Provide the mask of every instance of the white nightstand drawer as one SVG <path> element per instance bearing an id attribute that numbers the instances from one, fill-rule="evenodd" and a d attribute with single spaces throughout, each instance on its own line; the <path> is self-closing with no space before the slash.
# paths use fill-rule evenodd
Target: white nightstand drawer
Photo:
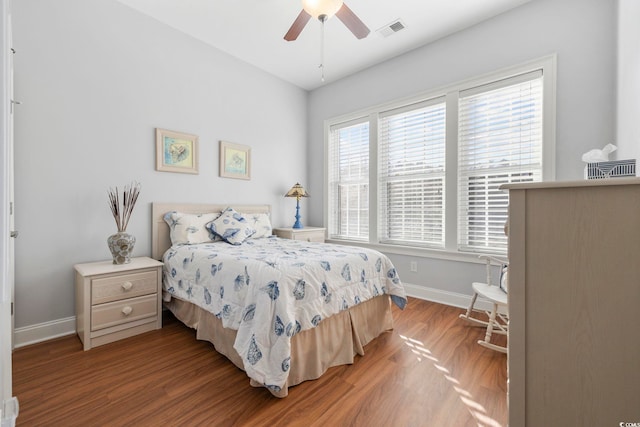
<path id="1" fill-rule="evenodd" d="M 157 307 L 157 294 L 133 298 L 99 305 L 91 307 L 91 330 L 94 331 L 124 323 L 128 323 L 137 320 L 148 317 L 156 316 L 158 312 Z"/>
<path id="2" fill-rule="evenodd" d="M 297 240 L 311 242 L 324 242 L 324 230 L 322 231 L 317 231 L 299 232 L 293 233 L 292 238 L 293 240 Z"/>
<path id="3" fill-rule="evenodd" d="M 143 272 L 117 275 L 110 277 L 92 279 L 91 301 L 92 305 L 100 304 L 108 302 L 150 294 L 155 294 L 157 291 L 158 283 L 157 270 Z"/>

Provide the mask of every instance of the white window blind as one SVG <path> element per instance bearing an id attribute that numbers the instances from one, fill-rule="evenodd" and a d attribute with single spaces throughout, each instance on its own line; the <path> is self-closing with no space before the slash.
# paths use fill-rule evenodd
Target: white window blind
<path id="1" fill-rule="evenodd" d="M 445 210 L 444 194 L 445 178 L 445 103 L 443 97 L 381 113 L 379 119 L 379 164 L 378 168 L 379 186 L 379 238 L 381 242 L 417 246 L 444 247 L 444 232 Z"/>
<path id="2" fill-rule="evenodd" d="M 346 239 L 367 241 L 369 236 L 369 120 L 363 119 L 330 127 L 328 186 L 329 217 L 328 232 L 330 238 Z"/>
<path id="3" fill-rule="evenodd" d="M 459 92 L 458 153 L 458 245 L 460 251 L 507 253 L 507 239 L 504 233 L 504 226 L 508 211 L 508 193 L 498 189 L 502 184 L 542 180 L 542 69 L 482 86 Z"/>

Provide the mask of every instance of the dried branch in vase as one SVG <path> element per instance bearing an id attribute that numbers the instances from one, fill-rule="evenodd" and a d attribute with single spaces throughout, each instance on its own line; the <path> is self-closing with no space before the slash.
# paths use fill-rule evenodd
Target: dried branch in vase
<path id="1" fill-rule="evenodd" d="M 108 194 L 111 211 L 117 226 L 118 232 L 125 232 L 133 210 L 137 200 L 140 190 L 140 184 L 136 182 L 126 186 L 122 194 L 122 208 L 120 205 L 120 201 L 119 192 L 117 186 L 114 190 L 110 188 Z"/>

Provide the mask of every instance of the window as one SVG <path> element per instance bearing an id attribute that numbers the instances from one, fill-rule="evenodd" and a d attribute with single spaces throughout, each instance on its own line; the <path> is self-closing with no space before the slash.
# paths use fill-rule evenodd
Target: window
<path id="1" fill-rule="evenodd" d="M 507 183 L 554 179 L 555 57 L 548 58 L 498 73 L 493 76 L 455 85 L 402 102 L 391 103 L 328 121 L 327 158 L 327 201 L 326 222 L 330 239 L 359 241 L 365 244 L 384 245 L 385 251 L 419 255 L 432 250 L 445 251 L 437 253 L 506 253 L 507 241 L 504 230 L 508 206 L 508 193 L 499 187 Z"/>
<path id="2" fill-rule="evenodd" d="M 359 240 L 368 240 L 369 222 L 369 121 L 357 121 L 334 126 L 331 130 L 331 142 L 329 146 L 329 198 L 332 211 L 329 229 L 330 237 L 335 238 Z"/>
<path id="3" fill-rule="evenodd" d="M 491 84 L 462 91 L 459 95 L 458 110 L 458 246 L 460 250 L 472 252 L 506 252 L 507 244 L 504 227 L 508 212 L 508 194 L 498 188 L 503 184 L 530 181 L 540 181 L 542 174 L 542 72 L 538 70 Z"/>
<path id="4" fill-rule="evenodd" d="M 444 97 L 435 100 L 382 113 L 379 120 L 379 189 L 380 241 L 384 243 L 409 244 L 444 248 L 444 237 L 445 141 L 445 106 Z"/>

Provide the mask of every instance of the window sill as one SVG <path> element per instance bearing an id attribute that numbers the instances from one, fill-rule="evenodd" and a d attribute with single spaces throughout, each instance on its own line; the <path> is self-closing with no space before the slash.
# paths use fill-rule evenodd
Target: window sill
<path id="1" fill-rule="evenodd" d="M 342 245 L 362 247 L 373 249 L 386 254 L 392 254 L 416 257 L 425 258 L 472 263 L 483 264 L 486 262 L 478 257 L 482 255 L 489 255 L 507 257 L 503 254 L 485 253 L 465 253 L 453 251 L 428 248 L 422 248 L 406 246 L 382 244 L 375 244 L 367 242 L 362 242 L 349 240 L 327 239 L 326 243 L 340 244 Z"/>

